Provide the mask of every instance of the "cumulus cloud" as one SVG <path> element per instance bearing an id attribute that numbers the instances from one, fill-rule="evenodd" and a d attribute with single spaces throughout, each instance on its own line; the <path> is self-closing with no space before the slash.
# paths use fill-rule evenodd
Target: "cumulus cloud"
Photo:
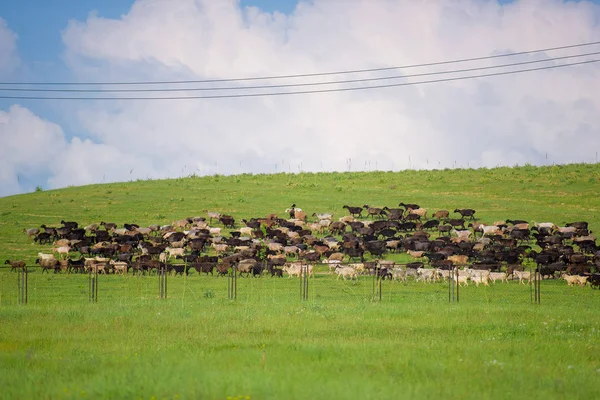
<path id="1" fill-rule="evenodd" d="M 591 65 L 499 77 L 365 91 L 239 99 L 160 101 L 108 101 L 74 104 L 73 113 L 89 139 L 72 141 L 69 147 L 78 149 L 65 162 L 73 169 L 94 162 L 75 178 L 64 171 L 54 174 L 49 181 L 54 186 L 140 177 L 159 177 L 217 173 L 384 169 L 466 167 L 594 161 L 600 138 L 597 116 L 600 110 L 599 66 Z M 266 13 L 255 7 L 241 8 L 236 0 L 138 0 L 121 19 L 107 19 L 91 14 L 86 21 L 71 21 L 63 33 L 67 63 L 78 80 L 143 80 L 216 79 L 386 67 L 534 49 L 600 40 L 600 6 L 587 2 L 564 2 L 557 0 L 527 0 L 500 5 L 494 1 L 467 0 L 413 1 L 327 0 L 301 1 L 290 15 Z M 430 72 L 451 68 L 465 68 L 512 61 L 507 59 L 424 69 L 393 71 L 389 75 Z M 598 46 L 543 55 L 521 56 L 518 61 L 599 50 Z M 342 78 L 379 77 L 383 73 L 346 75 Z M 262 84 L 275 84 L 281 81 L 258 81 Z M 187 92 L 182 95 L 207 94 L 202 92 Z"/>
<path id="2" fill-rule="evenodd" d="M 0 139 L 2 143 L 0 150 L 0 195 L 18 193 L 24 190 L 30 189 L 33 181 L 43 181 L 51 171 L 47 169 L 54 164 L 53 159 L 59 155 L 66 147 L 64 135 L 61 128 L 57 125 L 44 120 L 36 116 L 30 110 L 14 104 L 8 111 L 0 111 Z"/>
<path id="3" fill-rule="evenodd" d="M 17 35 L 10 30 L 5 20 L 0 17 L 0 76 L 3 76 L 13 72 L 20 63 L 20 60 L 18 56 L 16 47 Z"/>
<path id="4" fill-rule="evenodd" d="M 132 178 L 140 177 L 141 170 L 133 175 L 133 162 L 128 161 L 127 154 L 116 148 L 80 139 L 76 137 L 69 141 L 60 126 L 41 118 L 28 109 L 19 105 L 13 105 L 6 111 L 0 110 L 0 172 L 0 196 L 30 191 L 39 186 L 45 188 L 64 187 L 70 185 L 81 185 L 96 182 L 123 180 L 125 176 Z M 122 172 L 129 167 L 127 176 Z"/>

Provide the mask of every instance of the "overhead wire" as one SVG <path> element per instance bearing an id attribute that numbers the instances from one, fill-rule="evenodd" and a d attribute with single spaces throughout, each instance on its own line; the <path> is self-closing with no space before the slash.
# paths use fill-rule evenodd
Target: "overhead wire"
<path id="1" fill-rule="evenodd" d="M 455 70 L 438 71 L 415 74 L 365 78 L 333 81 L 300 83 L 269 85 L 251 86 L 203 87 L 199 88 L 195 87 L 182 88 L 140 89 L 60 89 L 16 88 L 12 87 L 4 88 L 0 87 L 0 92 L 4 91 L 21 92 L 49 92 L 72 93 L 126 93 L 149 92 L 218 91 L 237 90 L 235 91 L 295 87 L 317 86 L 354 83 L 370 82 L 386 80 L 402 79 L 429 76 L 442 75 L 487 70 L 533 64 L 588 56 L 599 55 L 600 51 L 595 52 L 557 57 L 490 66 L 480 67 L 466 68 Z"/>
<path id="2" fill-rule="evenodd" d="M 509 75 L 528 72 L 554 69 L 600 62 L 600 59 L 593 59 L 579 62 L 553 65 L 513 71 L 504 71 L 492 73 L 438 79 L 425 81 L 396 83 L 390 84 L 344 88 L 297 91 L 274 92 L 260 93 L 248 93 L 221 95 L 190 96 L 150 97 L 72 97 L 10 96 L 0 95 L 0 99 L 46 100 L 182 100 L 205 99 L 215 99 L 238 98 L 295 95 L 322 93 L 341 92 L 378 89 L 384 88 L 410 86 L 435 83 L 457 81 L 487 77 Z"/>

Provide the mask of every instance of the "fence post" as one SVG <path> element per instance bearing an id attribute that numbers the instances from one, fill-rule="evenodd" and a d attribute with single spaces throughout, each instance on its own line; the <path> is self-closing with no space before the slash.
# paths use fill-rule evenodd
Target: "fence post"
<path id="1" fill-rule="evenodd" d="M 541 279 L 541 275 L 540 271 L 538 267 L 536 267 L 533 272 L 533 276 L 534 277 L 530 276 L 530 295 L 532 303 L 536 304 L 540 304 Z M 531 289 L 533 284 L 533 290 Z"/>
<path id="2" fill-rule="evenodd" d="M 541 279 L 542 281 L 541 271 L 538 269 L 536 269 L 538 277 L 537 279 L 538 283 L 538 290 L 537 295 L 538 293 L 537 299 L 537 303 L 540 304 L 541 304 Z"/>
<path id="3" fill-rule="evenodd" d="M 166 266 L 162 266 L 160 267 L 159 268 L 158 276 L 159 284 L 159 290 L 160 298 L 162 299 L 166 299 L 167 297 L 167 281 Z"/>
<path id="4" fill-rule="evenodd" d="M 456 302 L 458 303 L 460 299 L 460 283 L 458 280 L 458 276 L 460 273 L 458 267 L 456 269 Z"/>
<path id="5" fill-rule="evenodd" d="M 377 272 L 377 267 L 375 264 L 373 271 L 372 288 L 372 301 L 374 300 L 375 296 L 375 286 L 378 273 Z"/>
<path id="6" fill-rule="evenodd" d="M 309 282 L 308 279 L 309 275 L 308 270 L 309 267 L 308 264 L 304 265 L 300 264 L 300 279 L 301 299 L 304 300 L 308 300 L 308 286 Z"/>
<path id="7" fill-rule="evenodd" d="M 373 287 L 372 292 L 372 301 L 376 300 L 381 301 L 382 297 L 382 288 L 381 277 L 381 268 L 377 263 L 374 267 Z"/>
<path id="8" fill-rule="evenodd" d="M 93 303 L 97 303 L 98 299 L 98 270 L 95 265 L 93 265 L 91 271 L 90 269 L 89 278 L 89 301 Z"/>
<path id="9" fill-rule="evenodd" d="M 453 302 L 453 294 L 454 286 L 453 288 L 454 282 L 454 275 L 453 270 L 452 268 L 449 272 L 449 276 L 448 283 L 449 283 L 448 288 L 449 304 Z"/>
<path id="10" fill-rule="evenodd" d="M 237 282 L 236 267 L 234 264 L 231 268 L 231 271 L 228 278 L 228 298 L 231 300 L 236 300 L 237 296 Z"/>
<path id="11" fill-rule="evenodd" d="M 453 267 L 450 269 L 449 280 L 449 303 L 459 302 L 459 285 L 458 281 L 459 271 L 457 267 Z"/>
<path id="12" fill-rule="evenodd" d="M 459 302 L 459 295 L 460 287 L 459 278 L 460 272 L 458 268 L 459 267 L 453 267 L 453 285 L 452 290 L 453 298 L 453 302 Z"/>
<path id="13" fill-rule="evenodd" d="M 28 300 L 28 274 L 27 265 L 25 267 L 19 270 L 18 277 L 18 292 L 19 304 L 27 304 Z"/>

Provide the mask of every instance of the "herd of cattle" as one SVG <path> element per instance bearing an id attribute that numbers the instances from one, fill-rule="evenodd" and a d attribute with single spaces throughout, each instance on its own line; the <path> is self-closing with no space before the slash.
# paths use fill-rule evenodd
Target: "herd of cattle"
<path id="1" fill-rule="evenodd" d="M 190 217 L 165 225 L 140 226 L 134 223 L 118 224 L 103 222 L 82 227 L 77 222 L 61 221 L 61 226 L 45 226 L 24 230 L 37 244 L 52 245 L 50 253 L 39 252 L 36 262 L 44 272 L 82 272 L 148 274 L 162 269 L 177 274 L 187 274 L 194 270 L 198 273 L 226 275 L 233 270 L 241 275 L 258 276 L 267 273 L 274 277 L 313 274 L 313 266 L 326 263 L 337 278 L 354 279 L 360 274 L 372 274 L 384 279 L 399 279 L 405 281 L 409 277 L 426 282 L 454 278 L 461 286 L 471 283 L 487 285 L 491 282 L 517 280 L 522 283 L 529 281 L 531 274 L 529 266 L 534 266 L 544 279 L 564 278 L 570 285 L 600 287 L 600 250 L 585 221 L 579 221 L 560 226 L 550 222 L 538 223 L 508 219 L 488 224 L 477 222 L 474 209 L 438 210 L 428 218 L 426 209 L 416 204 L 399 203 L 398 208 L 343 205 L 349 215 L 334 219 L 331 213 L 314 213 L 310 216 L 295 205 L 286 210 L 290 218 L 281 218 L 274 214 L 236 222 L 233 216 L 210 212 L 206 216 Z M 411 262 L 399 263 L 384 259 L 388 253 L 408 253 Z M 26 268 L 25 261 L 5 260 L 14 269 Z"/>

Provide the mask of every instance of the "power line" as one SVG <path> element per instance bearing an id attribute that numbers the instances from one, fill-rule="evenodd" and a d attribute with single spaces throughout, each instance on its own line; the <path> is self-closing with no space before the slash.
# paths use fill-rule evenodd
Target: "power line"
<path id="1" fill-rule="evenodd" d="M 4 91 L 23 92 L 45 92 L 78 93 L 123 93 L 146 92 L 170 92 L 193 91 L 212 91 L 266 89 L 292 87 L 320 86 L 326 85 L 356 83 L 398 79 L 450 74 L 479 71 L 539 63 L 595 55 L 599 55 L 600 51 L 596 52 L 573 55 L 513 63 L 482 67 L 478 67 L 454 70 L 433 72 L 405 75 L 345 80 L 318 82 L 271 85 L 232 87 L 177 88 L 147 89 L 46 89 L 24 88 L 13 88 L 15 87 L 4 88 L 0 87 L 0 92 Z"/>
<path id="2" fill-rule="evenodd" d="M 110 85 L 145 85 L 178 84 L 206 83 L 246 81 L 261 80 L 268 80 L 324 76 L 347 74 L 356 73 L 375 72 L 399 69 L 406 69 L 450 64 L 493 59 L 505 57 L 510 57 L 529 54 L 588 46 L 599 45 L 600 41 L 591 42 L 532 50 L 510 53 L 505 53 L 494 55 L 451 60 L 426 63 L 387 67 L 338 71 L 284 75 L 236 78 L 197 80 L 161 81 L 143 81 L 121 82 L 0 82 L 0 85 L 36 85 L 40 86 L 44 85 L 63 86 Z"/>
<path id="3" fill-rule="evenodd" d="M 156 97 L 50 97 L 28 96 L 0 96 L 0 99 L 44 100 L 181 100 L 204 99 L 217 99 L 274 96 L 294 95 L 324 93 L 354 91 L 407 86 L 464 80 L 487 77 L 510 75 L 520 73 L 544 70 L 555 69 L 572 66 L 588 64 L 600 62 L 600 59 L 596 59 L 572 63 L 548 66 L 512 71 L 507 71 L 477 75 L 473 75 L 461 77 L 456 77 L 416 82 L 408 82 L 371 86 L 354 87 L 346 88 L 313 90 L 289 92 L 251 93 L 224 95 L 190 96 Z"/>

